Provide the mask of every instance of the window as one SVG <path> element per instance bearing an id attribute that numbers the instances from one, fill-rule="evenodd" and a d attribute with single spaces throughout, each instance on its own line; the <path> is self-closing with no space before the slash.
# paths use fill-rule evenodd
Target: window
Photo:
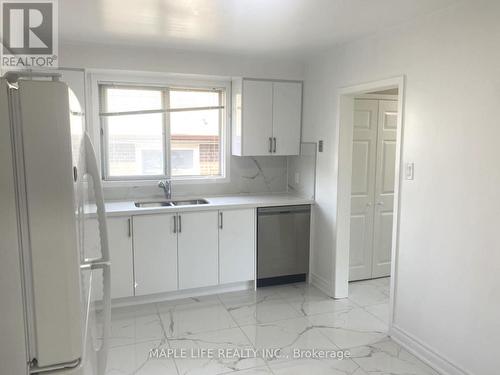
<path id="1" fill-rule="evenodd" d="M 103 158 L 103 177 L 107 180 L 141 180 L 156 179 L 164 177 L 185 178 L 223 177 L 223 131 L 225 90 L 221 88 L 186 88 L 150 86 L 146 87 L 115 84 L 99 84 L 100 110 Z"/>

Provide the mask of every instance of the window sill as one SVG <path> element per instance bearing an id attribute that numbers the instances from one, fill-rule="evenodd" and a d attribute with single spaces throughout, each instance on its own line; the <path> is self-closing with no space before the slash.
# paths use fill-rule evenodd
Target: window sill
<path id="1" fill-rule="evenodd" d="M 214 184 L 229 183 L 231 179 L 227 176 L 221 176 L 219 177 L 202 177 L 198 178 L 188 177 L 185 178 L 181 177 L 172 178 L 171 180 L 173 185 L 191 185 L 210 184 Z M 153 180 L 102 180 L 102 184 L 104 188 L 123 187 L 137 187 L 141 186 L 145 187 L 150 186 L 157 186 L 158 182 L 162 179 L 160 178 Z"/>

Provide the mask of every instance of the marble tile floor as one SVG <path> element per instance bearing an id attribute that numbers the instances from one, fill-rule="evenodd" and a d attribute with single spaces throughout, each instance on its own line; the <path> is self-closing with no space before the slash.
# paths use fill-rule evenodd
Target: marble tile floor
<path id="1" fill-rule="evenodd" d="M 373 375 L 396 374 L 413 375 L 438 375 L 434 371 L 387 337 L 389 286 L 389 278 L 350 283 L 349 299 L 334 300 L 315 288 L 306 284 L 299 284 L 262 288 L 255 291 L 232 292 L 213 296 L 186 299 L 117 309 L 113 310 L 107 375 L 211 375 L 222 374 L 245 375 L 290 374 Z M 294 358 L 294 349 L 309 353 L 313 349 L 351 353 L 349 358 Z M 150 358 L 151 349 L 161 358 Z M 264 350 L 272 350 L 264 355 Z"/>

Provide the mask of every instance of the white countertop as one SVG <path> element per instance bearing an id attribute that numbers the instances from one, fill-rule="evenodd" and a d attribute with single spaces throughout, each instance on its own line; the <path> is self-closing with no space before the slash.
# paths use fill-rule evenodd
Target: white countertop
<path id="1" fill-rule="evenodd" d="M 135 201 L 114 201 L 106 202 L 106 210 L 107 216 L 137 215 L 148 214 L 172 212 L 198 211 L 207 210 L 225 209 L 248 208 L 296 205 L 305 205 L 314 204 L 314 200 L 305 198 L 290 194 L 284 193 L 279 194 L 255 195 L 236 195 L 205 197 L 194 197 L 197 198 L 202 198 L 208 201 L 208 204 L 194 205 L 139 208 L 134 205 Z M 192 197 L 174 197 L 173 200 L 180 200 L 189 199 Z M 136 200 L 142 202 L 147 202 L 147 199 Z M 157 202 L 162 199 L 156 199 Z"/>

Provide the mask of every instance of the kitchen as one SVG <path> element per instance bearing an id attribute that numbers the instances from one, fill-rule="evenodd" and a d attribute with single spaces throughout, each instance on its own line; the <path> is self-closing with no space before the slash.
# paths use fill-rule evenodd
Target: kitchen
<path id="1" fill-rule="evenodd" d="M 498 128 L 494 122 L 498 99 L 496 72 L 499 4 L 492 0 L 354 1 L 223 1 L 43 0 L 28 3 L 1 0 L 3 44 L 0 89 L 0 232 L 0 374 L 208 374 L 337 374 L 496 375 L 498 294 L 496 234 L 497 148 Z M 38 66 L 12 66 L 18 63 L 35 64 L 37 60 L 22 60 L 29 55 L 41 56 Z M 480 342 L 482 350 L 466 356 Z"/>

